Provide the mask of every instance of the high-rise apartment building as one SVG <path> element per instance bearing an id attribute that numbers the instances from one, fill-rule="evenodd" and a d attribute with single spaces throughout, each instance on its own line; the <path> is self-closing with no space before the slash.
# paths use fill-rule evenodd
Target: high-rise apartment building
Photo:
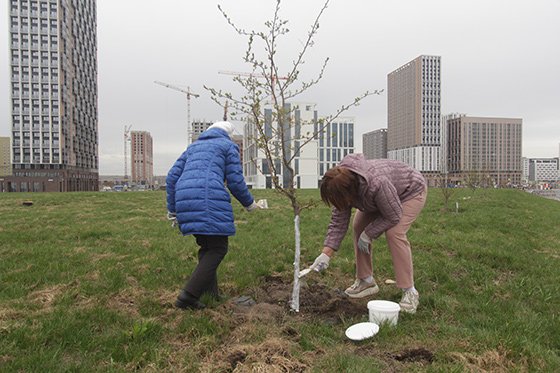
<path id="1" fill-rule="evenodd" d="M 318 131 L 319 145 L 319 172 L 318 174 L 321 179 L 327 170 L 335 166 L 348 154 L 354 153 L 354 117 L 341 117 L 332 122 L 320 131 Z"/>
<path id="2" fill-rule="evenodd" d="M 131 174 L 133 183 L 145 185 L 153 185 L 153 142 L 150 133 L 146 131 L 131 131 L 130 135 L 131 147 Z"/>
<path id="3" fill-rule="evenodd" d="M 387 130 L 388 129 L 384 128 L 365 133 L 362 136 L 362 152 L 366 159 L 382 159 L 387 158 Z"/>
<path id="4" fill-rule="evenodd" d="M 11 129 L 13 162 L 13 190 L 18 191 L 85 191 L 98 189 L 98 137 L 97 74 L 96 0 L 71 1 L 67 0 L 8 0 L 9 13 L 11 92 Z"/>
<path id="5" fill-rule="evenodd" d="M 560 180 L 559 169 L 559 158 L 525 158 L 527 162 L 527 180 L 533 182 L 555 182 Z"/>
<path id="6" fill-rule="evenodd" d="M 317 132 L 317 112 L 314 104 L 302 103 L 289 103 L 285 109 L 289 114 L 289 123 L 285 123 L 283 133 L 275 119 L 271 108 L 264 108 L 264 133 L 270 144 L 277 143 L 280 136 L 284 136 L 286 146 L 285 151 L 287 158 L 292 160 L 290 165 L 294 172 L 295 188 L 317 188 L 319 178 L 318 171 L 318 140 L 314 138 L 294 154 L 295 149 L 299 148 L 308 133 L 313 134 Z M 255 139 L 260 138 L 257 126 L 250 121 L 245 124 L 244 133 L 244 151 L 243 168 L 246 181 L 249 186 L 256 189 L 274 188 L 272 179 L 273 173 L 263 150 L 258 148 Z M 292 180 L 287 168 L 282 164 L 280 147 L 273 150 L 275 158 L 273 165 L 281 185 L 285 187 L 289 186 Z"/>
<path id="7" fill-rule="evenodd" d="M 340 117 L 328 124 L 321 124 L 316 108 L 316 104 L 310 103 L 289 103 L 286 109 L 290 114 L 290 124 L 285 125 L 283 134 L 285 140 L 287 158 L 292 158 L 291 165 L 294 171 L 295 188 L 317 188 L 324 173 L 339 163 L 343 157 L 354 152 L 354 117 Z M 245 126 L 244 135 L 244 150 L 243 165 L 247 184 L 254 188 L 260 189 L 273 187 L 271 168 L 263 151 L 257 147 L 254 139 L 259 137 L 256 126 L 249 121 Z M 280 128 L 273 118 L 272 109 L 265 107 L 264 114 L 265 120 L 264 133 L 270 144 L 274 143 L 281 133 Z M 288 186 L 291 178 L 281 161 L 281 150 L 271 148 L 278 156 L 273 165 L 280 182 L 284 187 Z"/>
<path id="8" fill-rule="evenodd" d="M 441 57 L 422 55 L 388 74 L 388 118 L 387 141 L 388 158 L 402 161 L 428 175 L 436 174 L 439 170 L 441 87 Z"/>
<path id="9" fill-rule="evenodd" d="M 476 177 L 480 182 L 498 186 L 519 185 L 521 181 L 522 167 L 521 157 L 522 145 L 522 118 L 500 118 L 472 117 L 463 115 L 452 118 L 447 121 L 447 128 L 448 168 L 450 178 L 460 180 Z"/>
<path id="10" fill-rule="evenodd" d="M 199 136 L 213 124 L 212 122 L 208 122 L 204 120 L 196 120 L 191 123 L 192 128 L 191 139 L 191 143 L 197 140 Z"/>
<path id="11" fill-rule="evenodd" d="M 522 171 L 521 182 L 524 184 L 528 183 L 529 179 L 529 158 L 523 157 L 521 159 L 521 169 Z"/>

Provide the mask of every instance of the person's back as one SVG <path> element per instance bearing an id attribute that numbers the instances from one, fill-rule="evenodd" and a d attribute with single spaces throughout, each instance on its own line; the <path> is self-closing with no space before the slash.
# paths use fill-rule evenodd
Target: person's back
<path id="1" fill-rule="evenodd" d="M 218 299 L 219 294 L 216 271 L 228 250 L 228 237 L 235 234 L 234 218 L 230 195 L 225 186 L 248 211 L 254 210 L 257 206 L 244 181 L 238 147 L 231 139 L 233 125 L 228 122 L 218 122 L 202 133 L 197 141 L 190 145 L 170 169 L 166 180 L 168 216 L 176 219 L 183 235 L 194 235 L 197 243 L 200 247 L 197 266 L 177 298 L 175 305 L 183 309 L 189 308 L 200 309 L 206 306 L 198 300 L 204 292 Z"/>
<path id="2" fill-rule="evenodd" d="M 238 146 L 231 140 L 226 132 L 218 128 L 210 128 L 201 134 L 198 140 L 189 146 L 180 159 L 185 163 L 175 165 L 170 171 L 168 177 L 168 190 L 174 187 L 174 191 L 168 194 L 168 207 L 169 211 L 175 210 L 181 231 L 184 235 L 193 234 L 212 234 L 229 236 L 235 234 L 235 227 L 233 223 L 233 212 L 230 195 L 223 184 L 227 181 L 227 187 L 243 206 L 249 206 L 253 201 L 243 178 Z"/>

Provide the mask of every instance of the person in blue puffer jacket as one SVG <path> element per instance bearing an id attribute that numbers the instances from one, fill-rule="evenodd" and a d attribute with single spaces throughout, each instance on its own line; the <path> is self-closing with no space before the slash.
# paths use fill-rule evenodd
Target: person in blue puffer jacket
<path id="1" fill-rule="evenodd" d="M 201 134 L 199 138 L 186 149 L 168 172 L 166 183 L 168 218 L 175 221 L 183 235 L 194 235 L 197 243 L 200 247 L 198 254 L 198 264 L 177 298 L 175 306 L 182 309 L 201 309 L 206 306 L 199 300 L 202 294 L 208 293 L 215 298 L 219 297 L 216 270 L 228 251 L 228 237 L 235 234 L 234 215 L 229 191 L 249 212 L 261 207 L 255 202 L 244 180 L 238 145 L 231 140 L 234 128 L 230 122 L 216 122 Z"/>

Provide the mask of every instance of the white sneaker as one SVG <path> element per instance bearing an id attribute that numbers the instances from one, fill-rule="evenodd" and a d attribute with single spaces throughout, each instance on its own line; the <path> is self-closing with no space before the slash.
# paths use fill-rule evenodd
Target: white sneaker
<path id="1" fill-rule="evenodd" d="M 373 295 L 379 292 L 379 288 L 374 279 L 371 283 L 369 283 L 360 279 L 356 279 L 353 285 L 345 290 L 345 294 L 352 298 L 362 298 L 369 295 Z"/>
<path id="2" fill-rule="evenodd" d="M 404 291 L 403 294 L 402 298 L 399 304 L 401 308 L 402 311 L 413 314 L 415 313 L 417 308 L 419 304 L 419 294 L 417 291 L 411 290 L 407 290 L 409 291 Z"/>

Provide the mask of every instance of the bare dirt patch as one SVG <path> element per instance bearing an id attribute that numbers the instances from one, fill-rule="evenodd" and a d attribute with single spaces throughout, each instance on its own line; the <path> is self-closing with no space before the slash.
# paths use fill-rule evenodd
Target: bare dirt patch
<path id="1" fill-rule="evenodd" d="M 300 294 L 300 317 L 318 317 L 331 323 L 339 323 L 345 319 L 357 317 L 362 317 L 367 314 L 367 300 L 356 300 L 347 297 L 342 290 L 330 288 L 313 280 L 309 280 L 301 283 Z M 269 276 L 264 278 L 263 284 L 252 292 L 257 303 L 262 303 L 275 304 L 280 306 L 286 311 L 290 311 L 290 303 L 293 283 L 284 280 L 279 276 Z"/>
<path id="2" fill-rule="evenodd" d="M 405 362 L 413 362 L 432 363 L 434 358 L 434 354 L 430 351 L 426 349 L 421 347 L 422 348 L 407 349 L 399 353 L 393 355 L 394 359 L 398 361 Z"/>
<path id="3" fill-rule="evenodd" d="M 364 355 L 373 357 L 384 363 L 383 372 L 399 372 L 411 370 L 413 366 L 420 367 L 430 365 L 435 359 L 434 353 L 428 349 L 424 347 L 407 348 L 400 351 L 390 352 L 380 349 L 377 344 L 366 344 L 356 347 L 355 352 L 358 355 Z"/>

